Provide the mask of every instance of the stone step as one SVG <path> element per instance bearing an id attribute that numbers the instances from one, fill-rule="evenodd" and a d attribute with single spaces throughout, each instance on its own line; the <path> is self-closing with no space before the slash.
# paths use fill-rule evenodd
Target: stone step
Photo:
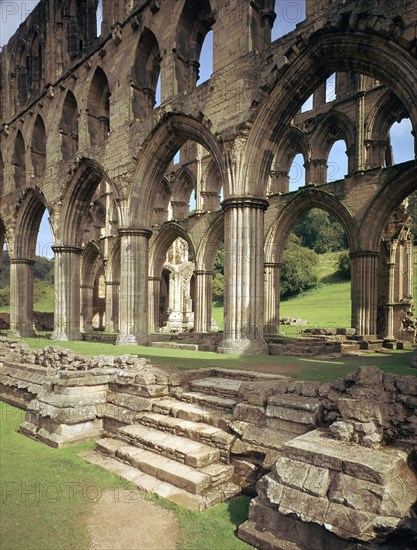
<path id="1" fill-rule="evenodd" d="M 219 461 L 221 452 L 217 449 L 205 444 L 190 440 L 184 437 L 165 433 L 145 426 L 140 424 L 134 424 L 119 428 L 118 435 L 128 443 L 144 449 L 150 450 L 164 456 L 193 467 L 200 468 Z"/>
<path id="2" fill-rule="evenodd" d="M 228 411 L 232 412 L 233 408 L 238 402 L 238 400 L 226 397 L 222 397 L 215 395 L 208 395 L 208 394 L 196 391 L 191 391 L 187 392 L 183 392 L 181 399 L 185 401 L 198 404 L 201 406 L 206 406 L 215 409 L 221 410 Z"/>
<path id="3" fill-rule="evenodd" d="M 228 482 L 221 485 L 204 495 L 192 494 L 167 482 L 161 481 L 153 476 L 140 471 L 134 467 L 123 463 L 115 458 L 103 455 L 95 451 L 88 451 L 79 454 L 86 461 L 104 468 L 108 471 L 121 477 L 133 483 L 142 491 L 155 493 L 157 496 L 165 498 L 176 504 L 193 511 L 201 511 L 220 503 L 240 493 L 240 487 L 232 482 Z"/>
<path id="4" fill-rule="evenodd" d="M 289 394 L 283 395 L 276 395 L 269 398 L 266 410 L 266 423 L 268 427 L 275 430 L 286 431 L 294 434 L 294 436 L 304 434 L 316 428 L 322 422 L 323 409 L 319 399 L 312 397 L 307 397 Z"/>
<path id="5" fill-rule="evenodd" d="M 227 430 L 229 420 L 230 422 L 233 418 L 232 414 L 209 407 L 205 405 L 197 404 L 190 402 L 180 401 L 173 398 L 164 398 L 154 402 L 152 405 L 152 411 L 157 413 L 195 422 L 202 422 L 222 429 Z"/>
<path id="6" fill-rule="evenodd" d="M 293 542 L 279 538 L 273 533 L 267 529 L 263 528 L 261 530 L 257 528 L 257 524 L 250 520 L 248 520 L 238 527 L 238 538 L 255 548 L 262 548 L 262 550 L 306 550 L 306 546 L 300 546 Z"/>
<path id="7" fill-rule="evenodd" d="M 161 480 L 172 484 L 193 494 L 201 494 L 206 493 L 221 484 L 229 481 L 233 477 L 234 471 L 233 467 L 220 464 L 211 464 L 198 470 L 184 464 L 180 464 L 176 461 L 147 450 L 141 449 L 132 445 L 127 445 L 123 442 L 119 440 L 106 438 L 99 440 L 96 444 L 96 450 L 102 453 L 119 459 L 127 463 L 145 473 L 153 476 Z"/>
<path id="8" fill-rule="evenodd" d="M 137 420 L 139 423 L 161 431 L 170 433 L 209 445 L 220 449 L 221 456 L 224 460 L 228 458 L 231 446 L 235 439 L 235 437 L 221 429 L 205 423 L 182 419 L 153 412 L 143 412 L 138 415 Z"/>
<path id="9" fill-rule="evenodd" d="M 203 378 L 190 381 L 190 386 L 193 391 L 195 391 L 211 395 L 216 395 L 222 397 L 237 398 L 239 393 L 239 389 L 244 380 L 216 377 L 211 377 L 209 378 Z"/>

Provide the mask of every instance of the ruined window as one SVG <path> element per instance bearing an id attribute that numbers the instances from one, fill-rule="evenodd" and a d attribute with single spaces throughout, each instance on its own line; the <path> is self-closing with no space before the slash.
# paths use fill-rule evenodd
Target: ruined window
<path id="1" fill-rule="evenodd" d="M 347 147 L 344 140 L 337 140 L 333 145 L 330 151 L 327 161 L 327 182 L 337 181 L 344 178 L 347 173 L 348 175 L 348 160 L 346 152 Z"/>
<path id="2" fill-rule="evenodd" d="M 64 12 L 65 17 L 67 21 L 68 52 L 71 59 L 75 58 L 89 43 L 97 37 L 97 0 L 71 0 Z"/>
<path id="3" fill-rule="evenodd" d="M 103 19 L 103 0 L 98 0 L 97 7 L 96 15 L 96 19 L 97 37 L 101 36 L 101 31 Z"/>
<path id="4" fill-rule="evenodd" d="M 187 0 L 185 4 L 182 12 L 177 30 L 176 39 L 176 48 L 174 49 L 175 61 L 175 74 L 178 91 L 192 90 L 195 86 L 199 78 L 200 73 L 201 57 L 202 47 L 207 35 L 212 28 L 214 21 L 213 14 L 208 0 L 202 0 L 198 2 Z M 212 38 L 208 37 L 207 47 L 210 47 L 210 42 Z M 203 76 L 207 77 L 207 73 Z"/>
<path id="5" fill-rule="evenodd" d="M 197 84 L 199 85 L 210 79 L 213 72 L 213 31 L 211 30 L 206 35 L 201 49 L 200 60 L 199 75 Z"/>
<path id="6" fill-rule="evenodd" d="M 32 42 L 30 60 L 31 58 L 31 95 L 38 95 L 42 88 L 42 72 L 43 70 L 42 47 L 39 35 L 36 32 Z"/>
<path id="7" fill-rule="evenodd" d="M 63 160 L 67 161 L 72 159 L 78 150 L 78 109 L 75 97 L 71 91 L 68 91 L 64 103 L 60 123 L 60 130 L 62 142 L 61 143 L 61 148 Z"/>
<path id="8" fill-rule="evenodd" d="M 301 107 L 301 113 L 303 113 L 309 111 L 313 109 L 313 95 L 311 95 L 305 102 Z"/>
<path id="9" fill-rule="evenodd" d="M 13 156 L 12 163 L 14 167 L 14 178 L 15 188 L 17 189 L 24 186 L 26 177 L 25 154 L 25 145 L 24 140 L 22 134 L 19 129 L 17 133 L 16 138 Z"/>
<path id="10" fill-rule="evenodd" d="M 412 132 L 412 125 L 409 118 L 405 118 L 399 122 L 394 122 L 389 132 L 389 137 L 390 151 L 387 160 L 387 165 L 402 163 L 414 159 L 414 138 Z"/>
<path id="11" fill-rule="evenodd" d="M 97 68 L 94 74 L 90 88 L 88 98 L 88 124 L 90 139 L 90 145 L 93 146 L 103 144 L 108 137 L 110 130 L 110 90 L 107 78 L 104 72 L 101 68 Z"/>
<path id="12" fill-rule="evenodd" d="M 33 131 L 31 147 L 31 154 L 32 164 L 33 170 L 35 177 L 41 177 L 45 174 L 46 164 L 46 133 L 44 123 L 40 115 L 38 115 L 36 119 Z"/>
<path id="13" fill-rule="evenodd" d="M 161 59 L 159 47 L 156 37 L 150 30 L 145 28 L 141 36 L 137 46 L 135 60 L 132 72 L 133 104 L 133 111 L 135 118 L 143 119 L 147 117 L 154 107 L 156 103 L 156 98 L 160 74 L 160 65 Z M 160 102 L 160 86 L 159 88 L 159 104 Z"/>
<path id="14" fill-rule="evenodd" d="M 305 185 L 305 175 L 304 158 L 302 154 L 298 153 L 294 158 L 289 171 L 289 192 L 294 191 L 301 187 Z"/>
<path id="15" fill-rule="evenodd" d="M 326 103 L 331 102 L 337 99 L 336 92 L 336 73 L 333 73 L 326 81 Z"/>
<path id="16" fill-rule="evenodd" d="M 23 106 L 26 102 L 28 97 L 28 73 L 29 59 L 26 47 L 22 47 L 18 59 L 16 69 L 17 74 L 18 90 L 19 106 Z"/>

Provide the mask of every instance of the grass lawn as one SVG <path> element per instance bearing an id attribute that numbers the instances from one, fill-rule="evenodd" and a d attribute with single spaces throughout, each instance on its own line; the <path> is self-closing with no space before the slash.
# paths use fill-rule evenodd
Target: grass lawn
<path id="1" fill-rule="evenodd" d="M 55 449 L 15 433 L 25 414 L 21 411 L 0 401 L 0 446 L 1 486 L 2 492 L 0 522 L 1 550 L 82 550 L 91 547 L 86 527 L 93 503 L 104 490 L 114 490 L 117 497 L 117 488 L 132 489 L 133 485 L 117 476 L 113 475 L 98 467 L 89 464 L 76 455 L 79 451 L 93 448 L 93 443 L 74 446 L 64 449 Z M 190 512 L 152 495 L 146 497 L 164 506 L 172 509 L 178 518 L 180 527 L 180 540 L 178 550 L 200 549 L 205 550 L 242 550 L 251 548 L 236 538 L 234 532 L 239 524 L 247 519 L 249 499 L 242 496 L 203 512 Z"/>
<path id="2" fill-rule="evenodd" d="M 45 338 L 35 338 L 26 340 L 31 347 L 40 349 L 48 345 L 61 345 L 83 355 L 97 355 L 101 354 L 114 355 L 129 353 L 148 358 L 156 364 L 175 366 L 183 370 L 217 367 L 235 369 L 254 370 L 292 376 L 297 379 L 310 380 L 325 382 L 332 381 L 347 374 L 360 366 L 367 365 L 375 365 L 383 370 L 395 373 L 399 375 L 417 375 L 416 370 L 409 367 L 412 351 L 403 351 L 380 353 L 373 353 L 364 357 L 348 357 L 322 360 L 302 358 L 291 356 L 244 356 L 224 355 L 210 352 L 190 351 L 139 346 L 128 346 L 89 342 L 53 342 Z"/>

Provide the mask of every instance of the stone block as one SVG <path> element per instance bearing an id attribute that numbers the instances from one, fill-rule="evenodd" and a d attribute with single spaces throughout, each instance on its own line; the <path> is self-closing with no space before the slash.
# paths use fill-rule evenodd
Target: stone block
<path id="1" fill-rule="evenodd" d="M 265 411 L 263 407 L 259 406 L 252 405 L 245 403 L 238 403 L 234 409 L 233 415 L 235 419 L 239 421 L 243 421 L 255 424 L 258 426 L 262 426 L 265 425 Z"/>
<path id="2" fill-rule="evenodd" d="M 384 422 L 384 418 L 386 417 L 386 405 L 380 402 L 376 402 L 368 399 L 358 399 L 340 398 L 338 401 L 338 406 L 342 417 L 346 420 L 357 420 L 361 422 L 374 422 L 377 426 L 381 426 Z"/>
<path id="3" fill-rule="evenodd" d="M 374 537 L 373 525 L 372 524 L 374 517 L 373 513 L 368 513 L 361 511 L 357 511 L 337 503 L 331 502 L 325 514 L 323 525 L 330 531 L 340 537 L 345 539 L 354 538 L 365 541 L 370 540 Z"/>

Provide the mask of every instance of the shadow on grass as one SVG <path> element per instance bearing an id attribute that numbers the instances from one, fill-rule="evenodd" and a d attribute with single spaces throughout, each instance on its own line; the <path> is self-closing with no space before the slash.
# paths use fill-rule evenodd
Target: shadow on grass
<path id="1" fill-rule="evenodd" d="M 227 511 L 231 522 L 236 528 L 240 525 L 247 520 L 248 516 L 249 506 L 251 498 L 247 496 L 239 496 L 227 502 Z"/>
<path id="2" fill-rule="evenodd" d="M 336 272 L 329 275 L 324 276 L 320 281 L 319 285 L 318 286 L 330 285 L 342 283 L 350 282 L 350 280 L 343 278 L 341 275 Z"/>

